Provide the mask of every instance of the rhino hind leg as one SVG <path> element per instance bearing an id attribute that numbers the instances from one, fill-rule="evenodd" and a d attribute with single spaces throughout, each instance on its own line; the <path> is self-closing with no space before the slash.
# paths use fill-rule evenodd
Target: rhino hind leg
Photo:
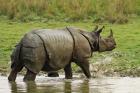
<path id="1" fill-rule="evenodd" d="M 17 77 L 17 73 L 19 73 L 14 69 L 12 69 L 9 76 L 8 75 L 8 80 L 11 81 L 15 81 L 16 77 Z"/>
<path id="2" fill-rule="evenodd" d="M 83 60 L 75 63 L 79 66 L 80 66 L 80 67 L 84 73 L 87 78 L 90 78 L 91 76 L 89 69 L 89 63 L 87 59 L 81 59 Z"/>
<path id="3" fill-rule="evenodd" d="M 34 81 L 36 77 L 37 74 L 32 72 L 33 71 L 31 71 L 27 69 L 26 75 L 25 75 L 23 80 L 26 81 Z"/>
<path id="4" fill-rule="evenodd" d="M 72 73 L 71 64 L 69 62 L 68 66 L 67 64 L 64 69 L 65 73 L 65 78 L 68 79 L 72 79 Z"/>
<path id="5" fill-rule="evenodd" d="M 21 63 L 20 65 L 18 65 L 14 67 L 12 67 L 12 69 L 8 77 L 8 80 L 11 81 L 15 81 L 16 78 L 19 71 L 20 72 L 22 70 L 23 66 Z"/>

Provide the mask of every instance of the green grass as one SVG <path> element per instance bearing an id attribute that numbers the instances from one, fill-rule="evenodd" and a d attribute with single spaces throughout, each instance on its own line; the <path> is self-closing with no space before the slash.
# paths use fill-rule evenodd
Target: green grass
<path id="1" fill-rule="evenodd" d="M 102 34 L 102 36 L 107 36 L 109 33 L 109 29 L 112 28 L 114 33 L 114 36 L 116 40 L 117 44 L 117 48 L 111 53 L 106 52 L 104 53 L 95 53 L 95 56 L 92 58 L 94 62 L 100 58 L 103 58 L 104 55 L 113 56 L 114 62 L 115 63 L 111 65 L 113 66 L 120 69 L 131 69 L 140 67 L 140 20 L 139 18 L 131 20 L 128 24 L 118 25 L 120 24 L 112 24 L 104 23 L 99 25 L 105 25 L 106 28 Z M 49 22 L 45 23 L 41 22 L 31 22 L 27 23 L 13 22 L 6 20 L 1 20 L 0 23 L 0 68 L 6 68 L 10 66 L 8 63 L 10 60 L 10 55 L 14 47 L 19 41 L 23 36 L 25 33 L 31 31 L 32 29 L 47 28 L 61 28 L 67 26 L 75 26 L 81 28 L 86 29 L 89 31 L 91 31 L 96 24 L 94 24 L 91 22 L 76 22 L 72 23 L 60 22 Z"/>

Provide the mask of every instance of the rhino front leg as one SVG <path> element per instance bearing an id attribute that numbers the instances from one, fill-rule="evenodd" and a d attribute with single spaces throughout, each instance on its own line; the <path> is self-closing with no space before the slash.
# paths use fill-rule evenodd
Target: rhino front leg
<path id="1" fill-rule="evenodd" d="M 69 65 L 66 65 L 64 69 L 65 73 L 65 78 L 68 79 L 72 79 L 72 74 L 71 63 L 67 64 Z"/>
<path id="2" fill-rule="evenodd" d="M 87 78 L 90 78 L 91 76 L 89 69 L 89 63 L 87 59 L 83 59 L 83 60 L 75 63 L 79 66 L 80 66 L 80 67 L 83 71 Z"/>
<path id="3" fill-rule="evenodd" d="M 29 70 L 27 70 L 26 75 L 25 75 L 23 80 L 26 81 L 34 81 L 36 77 L 36 73 L 34 73 Z"/>

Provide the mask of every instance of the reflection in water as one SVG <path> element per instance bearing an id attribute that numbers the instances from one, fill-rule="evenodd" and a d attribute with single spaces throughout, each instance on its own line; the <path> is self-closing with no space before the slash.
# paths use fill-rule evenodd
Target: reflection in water
<path id="1" fill-rule="evenodd" d="M 72 92 L 81 93 L 89 93 L 89 84 L 87 80 L 85 81 L 79 82 L 79 83 L 78 85 L 75 81 L 67 82 L 69 81 L 65 81 L 64 88 L 64 93 L 74 93 Z M 75 83 L 72 83 L 73 82 Z"/>
<path id="2" fill-rule="evenodd" d="M 15 82 L 9 82 L 11 87 L 11 93 L 39 93 L 37 89 L 36 83 L 34 82 L 26 82 L 25 85 L 21 86 L 23 85 L 19 85 Z M 24 87 L 23 88 L 23 86 L 24 86 Z M 25 86 L 26 86 L 26 87 L 25 88 Z"/>
<path id="3" fill-rule="evenodd" d="M 72 87 L 72 80 L 67 81 L 67 80 L 63 83 L 65 84 L 58 84 L 57 86 L 53 85 L 55 86 L 51 86 L 51 83 L 50 85 L 48 84 L 44 84 L 40 85 L 39 83 L 38 86 L 36 82 L 23 82 L 25 83 L 21 85 L 16 83 L 17 82 L 9 82 L 9 83 L 11 87 L 11 93 L 59 93 L 57 92 L 66 93 L 72 93 L 76 91 L 78 93 L 89 93 L 89 84 L 87 80 L 86 80 L 81 83 L 79 81 L 79 84 L 75 84 L 74 87 Z M 63 90 L 62 88 L 63 86 Z M 73 88 L 73 90 L 71 89 Z"/>
<path id="4" fill-rule="evenodd" d="M 37 89 L 36 83 L 34 82 L 26 82 L 26 89 L 27 93 L 39 93 Z"/>
<path id="5" fill-rule="evenodd" d="M 9 84 L 11 87 L 11 93 L 25 93 L 26 92 L 24 86 L 23 88 L 20 84 L 19 87 L 16 82 L 9 82 Z"/>
<path id="6" fill-rule="evenodd" d="M 80 86 L 81 93 L 89 93 L 89 82 L 90 81 L 86 80 L 84 82 L 83 80 L 83 84 L 82 82 Z"/>
<path id="7" fill-rule="evenodd" d="M 16 82 L 10 82 L 11 90 L 12 93 L 17 93 L 17 86 Z"/>
<path id="8" fill-rule="evenodd" d="M 71 84 L 71 82 L 65 82 L 64 88 L 64 92 L 67 93 L 72 93 Z"/>
<path id="9" fill-rule="evenodd" d="M 140 78 L 108 78 L 96 79 L 86 80 L 78 78 L 75 78 L 71 80 L 65 80 L 63 77 L 51 78 L 40 76 L 36 78 L 38 79 L 34 82 L 24 82 L 21 80 L 23 79 L 18 77 L 17 81 L 15 82 L 8 82 L 6 77 L 2 77 L 0 76 L 1 83 L 0 86 L 0 93 L 140 93 L 140 87 L 139 89 L 140 83 Z"/>

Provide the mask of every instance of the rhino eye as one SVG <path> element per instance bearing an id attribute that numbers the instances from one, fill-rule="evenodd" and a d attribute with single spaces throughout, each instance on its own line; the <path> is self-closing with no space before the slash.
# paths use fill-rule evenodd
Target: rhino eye
<path id="1" fill-rule="evenodd" d="M 108 39 L 106 39 L 106 42 L 110 42 L 110 40 Z"/>

